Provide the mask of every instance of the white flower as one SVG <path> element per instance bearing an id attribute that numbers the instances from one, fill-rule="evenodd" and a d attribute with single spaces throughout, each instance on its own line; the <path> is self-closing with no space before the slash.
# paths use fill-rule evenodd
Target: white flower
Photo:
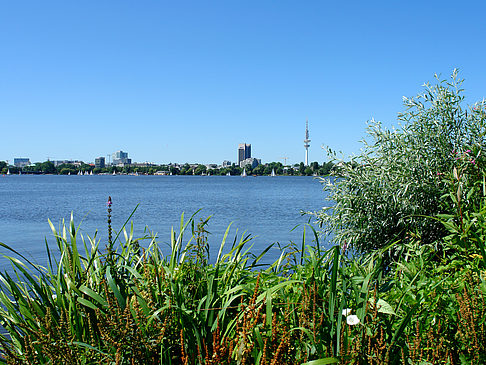
<path id="1" fill-rule="evenodd" d="M 347 316 L 351 314 L 352 310 L 353 309 L 348 308 L 347 309 L 343 309 L 342 311 L 342 315 L 345 316 Z"/>
<path id="2" fill-rule="evenodd" d="M 360 322 L 359 318 L 355 315 L 350 315 L 346 317 L 346 321 L 348 325 L 352 326 L 358 324 Z"/>

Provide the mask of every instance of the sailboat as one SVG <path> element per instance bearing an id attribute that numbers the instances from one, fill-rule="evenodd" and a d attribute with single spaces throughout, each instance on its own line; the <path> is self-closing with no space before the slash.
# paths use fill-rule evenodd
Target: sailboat
<path id="1" fill-rule="evenodd" d="M 91 170 L 89 175 L 93 175 L 93 170 L 92 172 Z"/>
<path id="2" fill-rule="evenodd" d="M 274 169 L 272 169 L 271 176 L 273 176 L 271 177 L 276 176 Z"/>
<path id="3" fill-rule="evenodd" d="M 226 176 L 231 176 L 230 172 L 228 172 L 227 171 Z"/>
<path id="4" fill-rule="evenodd" d="M 19 170 L 19 175 L 22 175 L 21 170 Z"/>
<path id="5" fill-rule="evenodd" d="M 80 169 L 77 174 L 78 175 L 82 175 L 82 173 Z"/>
<path id="6" fill-rule="evenodd" d="M 113 174 L 111 175 L 115 176 L 116 175 L 116 171 L 113 171 Z"/>
<path id="7" fill-rule="evenodd" d="M 9 168 L 7 171 L 7 175 L 10 175 L 11 174 Z"/>
<path id="8" fill-rule="evenodd" d="M 244 169 L 241 175 L 242 177 L 246 177 L 247 176 L 246 169 Z"/>

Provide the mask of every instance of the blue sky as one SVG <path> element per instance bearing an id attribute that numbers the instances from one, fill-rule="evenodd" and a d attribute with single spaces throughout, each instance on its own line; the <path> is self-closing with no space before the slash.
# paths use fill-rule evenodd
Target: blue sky
<path id="1" fill-rule="evenodd" d="M 128 151 L 133 161 L 220 163 L 224 160 L 236 161 L 237 143 L 252 143 L 252 155 L 268 163 L 288 156 L 290 164 L 303 161 L 305 122 L 308 118 L 311 140 L 310 161 L 327 161 L 322 144 L 347 155 L 359 152 L 367 121 L 373 117 L 388 126 L 396 125 L 396 115 L 402 109 L 402 97 L 418 94 L 424 81 L 433 81 L 434 72 L 447 77 L 455 67 L 461 70 L 468 104 L 486 97 L 486 2 L 410 1 L 351 1 L 343 2 L 309 1 L 99 1 L 5 1 L 0 3 L 0 161 L 27 156 L 33 161 L 52 159 L 78 159 L 90 161 L 118 150 Z"/>

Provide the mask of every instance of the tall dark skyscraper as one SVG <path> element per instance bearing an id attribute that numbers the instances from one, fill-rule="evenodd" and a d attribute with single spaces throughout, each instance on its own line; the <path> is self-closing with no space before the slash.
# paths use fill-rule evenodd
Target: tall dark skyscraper
<path id="1" fill-rule="evenodd" d="M 244 160 L 248 158 L 251 158 L 251 144 L 242 143 L 244 144 L 238 144 L 238 166 Z"/>

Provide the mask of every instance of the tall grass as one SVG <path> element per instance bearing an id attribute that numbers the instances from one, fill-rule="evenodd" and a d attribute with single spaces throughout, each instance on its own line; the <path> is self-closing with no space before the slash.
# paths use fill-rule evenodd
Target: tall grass
<path id="1" fill-rule="evenodd" d="M 44 267 L 30 262 L 11 247 L 0 244 L 12 254 L 4 257 L 11 262 L 12 270 L 1 275 L 0 308 L 1 323 L 7 334 L 1 335 L 2 363 L 16 364 L 286 364 L 377 363 L 459 363 L 462 359 L 484 361 L 485 287 L 482 256 L 469 264 L 470 270 L 455 270 L 434 265 L 434 251 L 428 246 L 409 243 L 402 256 L 409 258 L 385 267 L 382 262 L 384 249 L 365 256 L 348 257 L 339 246 L 323 249 L 316 234 L 313 243 L 285 253 L 274 263 L 262 269 L 258 264 L 267 251 L 256 257 L 251 254 L 251 237 L 245 234 L 229 239 L 230 227 L 225 231 L 216 260 L 209 259 L 207 227 L 208 219 L 196 222 L 194 215 L 186 219 L 182 214 L 178 229 L 173 229 L 170 236 L 170 255 L 164 255 L 156 237 L 145 236 L 146 244 L 134 238 L 132 225 L 128 231 L 124 225 L 103 248 L 99 237 L 80 236 L 72 218 L 57 230 L 51 225 L 57 248 L 56 254 L 47 246 L 48 262 Z M 351 316 L 356 316 L 357 324 L 351 322 Z"/>

